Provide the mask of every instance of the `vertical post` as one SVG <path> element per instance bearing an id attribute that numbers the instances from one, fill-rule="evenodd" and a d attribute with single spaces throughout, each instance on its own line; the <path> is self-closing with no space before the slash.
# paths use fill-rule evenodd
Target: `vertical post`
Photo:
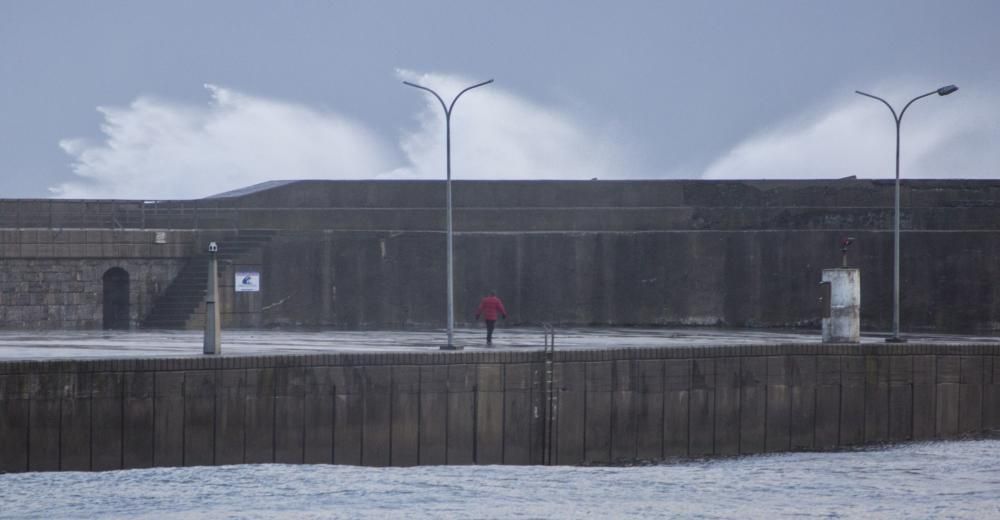
<path id="1" fill-rule="evenodd" d="M 949 95 L 957 91 L 958 87 L 954 85 L 948 85 L 935 90 L 918 96 L 910 100 L 897 115 L 896 111 L 885 99 L 860 91 L 855 91 L 857 94 L 880 101 L 890 110 L 896 125 L 895 187 L 894 222 L 894 263 L 893 286 L 893 335 L 884 341 L 891 343 L 906 343 L 905 339 L 900 337 L 900 307 L 899 303 L 900 295 L 900 223 L 901 215 L 900 192 L 900 137 L 901 121 L 908 107 L 918 100 L 934 94 L 941 96 Z"/>
<path id="2" fill-rule="evenodd" d="M 543 326 L 545 331 L 544 343 L 545 363 L 545 391 L 546 399 L 544 437 L 544 455 L 543 464 L 548 465 L 553 465 L 553 442 L 557 409 L 557 396 L 554 385 L 554 370 L 555 336 L 554 327 L 544 322 Z"/>
<path id="3" fill-rule="evenodd" d="M 453 99 L 450 105 L 446 105 L 443 99 L 432 89 L 406 81 L 402 82 L 406 85 L 429 92 L 439 101 L 444 112 L 446 121 L 446 182 L 447 258 L 447 338 L 447 344 L 441 347 L 442 350 L 461 350 L 462 346 L 456 346 L 453 341 L 454 317 L 453 264 L 453 238 L 452 215 L 452 195 L 450 162 L 450 119 L 455 103 L 464 93 L 472 89 L 486 85 L 493 82 L 493 79 L 467 87 L 459 92 Z"/>
<path id="4" fill-rule="evenodd" d="M 846 237 L 841 241 L 842 263 L 842 268 L 847 268 L 848 264 L 847 253 L 848 253 L 848 249 L 852 244 L 855 239 L 852 237 Z"/>
<path id="5" fill-rule="evenodd" d="M 208 281 L 206 299 L 206 309 L 203 353 L 207 355 L 217 355 L 221 353 L 220 322 L 220 315 L 217 303 L 218 291 L 218 274 L 217 255 L 218 247 L 215 242 L 211 242 L 209 246 Z"/>
<path id="6" fill-rule="evenodd" d="M 896 119 L 896 145 L 895 168 L 895 201 L 894 234 L 894 273 L 893 278 L 894 282 L 893 305 L 893 332 L 892 337 L 886 340 L 892 342 L 906 342 L 900 336 L 900 230 L 901 208 L 900 183 L 900 138 L 901 116 Z"/>
<path id="7" fill-rule="evenodd" d="M 451 162 L 450 149 L 450 122 L 451 110 L 446 112 L 446 187 L 447 223 L 447 343 L 445 349 L 452 350 L 456 349 L 453 340 L 454 318 L 454 291 L 453 286 L 454 282 L 453 269 L 453 218 L 452 187 L 450 166 Z"/>

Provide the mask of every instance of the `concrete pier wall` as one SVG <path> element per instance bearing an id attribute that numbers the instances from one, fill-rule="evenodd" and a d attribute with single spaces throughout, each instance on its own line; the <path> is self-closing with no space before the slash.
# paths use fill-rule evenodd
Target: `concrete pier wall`
<path id="1" fill-rule="evenodd" d="M 467 324 L 480 297 L 493 288 L 505 300 L 513 323 L 536 324 L 544 321 L 566 325 L 713 325 L 733 327 L 821 327 L 818 282 L 822 269 L 842 265 L 838 244 L 846 236 L 856 237 L 847 264 L 862 271 L 861 330 L 888 330 L 892 325 L 893 227 L 893 182 L 845 179 L 782 181 L 456 181 L 454 187 L 456 320 Z M 66 301 L 61 277 L 82 272 L 84 261 L 122 262 L 121 268 L 146 285 L 133 295 L 134 322 L 149 328 L 199 328 L 205 276 L 200 264 L 209 240 L 220 242 L 223 327 L 253 328 L 296 326 L 353 329 L 441 328 L 446 315 L 444 182 L 424 181 L 299 181 L 274 183 L 195 201 L 0 201 L 0 309 L 34 304 L 35 309 L 10 309 L 0 327 L 50 329 L 94 328 L 101 321 L 101 293 L 90 288 Z M 1000 180 L 914 180 L 902 182 L 900 318 L 902 331 L 978 333 L 1000 330 Z M 233 273 L 259 272 L 262 291 L 234 293 Z M 36 296 L 13 297 L 22 281 Z M 38 271 L 52 271 L 53 277 L 37 279 Z M 53 312 L 46 320 L 38 300 Z M 165 233 L 165 244 L 156 243 L 157 233 Z"/>
<path id="2" fill-rule="evenodd" d="M 489 289 L 497 290 L 509 311 L 511 323 L 556 323 L 566 325 L 639 325 L 820 328 L 821 310 L 819 282 L 823 268 L 840 265 L 840 253 L 836 246 L 845 232 L 825 230 L 757 231 L 585 233 L 458 233 L 455 238 L 455 299 L 457 323 L 472 324 L 476 305 Z M 259 322 L 264 327 L 298 325 L 357 329 L 441 327 L 446 313 L 444 233 L 420 232 L 329 231 L 289 233 L 273 239 L 263 253 Z M 905 238 L 912 248 L 902 262 L 901 314 L 903 331 L 972 332 L 1000 330 L 1000 263 L 989 261 L 985 251 L 1000 250 L 1000 233 L 956 232 L 908 232 Z M 861 328 L 866 331 L 892 328 L 892 233 L 854 230 L 851 234 L 859 239 L 849 263 L 862 271 Z"/>
<path id="3" fill-rule="evenodd" d="M 0 363 L 0 472 L 88 470 L 272 462 L 404 466 L 434 464 L 592 464 L 804 450 L 827 450 L 873 443 L 950 438 L 1000 429 L 1000 345 L 818 345 L 814 344 L 652 349 L 558 351 L 550 366 L 542 352 L 393 353 Z M 551 389 L 545 381 L 549 366 L 555 374 Z"/>

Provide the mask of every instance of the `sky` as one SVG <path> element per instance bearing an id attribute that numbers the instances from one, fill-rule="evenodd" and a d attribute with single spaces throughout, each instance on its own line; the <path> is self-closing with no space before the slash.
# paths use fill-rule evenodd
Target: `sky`
<path id="1" fill-rule="evenodd" d="M 493 78 L 495 83 L 464 93 L 451 116 L 453 179 L 696 179 L 889 178 L 894 175 L 895 125 L 887 107 L 853 92 L 858 89 L 884 98 L 899 110 L 910 99 L 951 83 L 961 87 L 954 95 L 922 98 L 908 109 L 903 120 L 901 169 L 903 178 L 1000 178 L 1000 1 L 978 1 L 697 1 L 418 0 L 318 1 L 95 1 L 0 0 L 0 198 L 199 198 L 272 179 L 443 179 L 445 174 L 444 115 L 436 98 L 402 84 L 404 80 L 434 88 L 448 101 L 464 87 Z"/>

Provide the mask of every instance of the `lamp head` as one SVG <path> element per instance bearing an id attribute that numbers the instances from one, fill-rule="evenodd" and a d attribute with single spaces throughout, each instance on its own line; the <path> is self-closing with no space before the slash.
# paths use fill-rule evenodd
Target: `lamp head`
<path id="1" fill-rule="evenodd" d="M 213 242 L 210 242 L 208 247 L 208 251 L 213 254 L 218 252 L 218 246 L 216 242 L 212 241 Z"/>
<path id="2" fill-rule="evenodd" d="M 940 96 L 945 96 L 953 93 L 957 91 L 958 87 L 955 85 L 948 85 L 937 89 L 936 93 Z"/>

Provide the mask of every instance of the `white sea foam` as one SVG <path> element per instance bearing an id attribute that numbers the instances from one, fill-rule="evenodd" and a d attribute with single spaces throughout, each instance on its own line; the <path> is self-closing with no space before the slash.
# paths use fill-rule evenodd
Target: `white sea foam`
<path id="1" fill-rule="evenodd" d="M 403 130 L 399 136 L 379 136 L 364 123 L 335 110 L 322 110 L 289 101 L 248 94 L 229 87 L 206 85 L 211 97 L 207 104 L 185 103 L 141 95 L 126 107 L 100 107 L 102 140 L 64 139 L 59 144 L 73 159 L 72 168 L 77 177 L 50 189 L 55 196 L 74 198 L 197 198 L 270 180 L 303 179 L 443 179 L 445 171 L 444 114 L 438 101 L 432 95 L 399 84 L 399 95 L 412 97 L 415 106 L 424 106 L 415 116 L 416 127 Z M 455 106 L 452 119 L 452 173 L 454 179 L 579 179 L 624 177 L 631 172 L 622 134 L 606 124 L 585 121 L 571 109 L 543 104 L 516 93 L 504 85 L 494 84 L 465 94 Z M 419 82 L 440 91 L 448 103 L 464 87 L 476 82 L 458 75 L 397 72 L 398 78 Z"/>

